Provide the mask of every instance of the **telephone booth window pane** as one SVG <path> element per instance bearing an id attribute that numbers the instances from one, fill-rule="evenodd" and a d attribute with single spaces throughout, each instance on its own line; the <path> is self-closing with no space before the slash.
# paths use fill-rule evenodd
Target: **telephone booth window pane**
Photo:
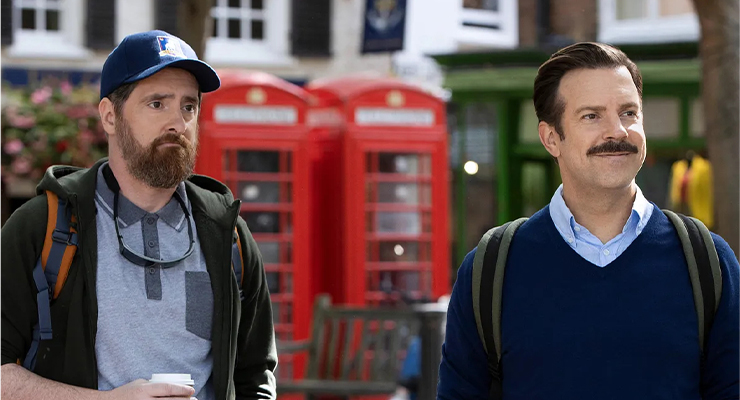
<path id="1" fill-rule="evenodd" d="M 432 261 L 431 243 L 427 242 L 422 242 L 424 243 L 420 243 L 421 248 L 420 257 L 420 261 Z"/>
<path id="2" fill-rule="evenodd" d="M 290 182 L 284 182 L 282 183 L 281 184 L 281 193 L 282 197 L 280 199 L 281 202 L 292 202 L 292 183 Z"/>
<path id="3" fill-rule="evenodd" d="M 238 183 L 238 193 L 242 201 L 249 203 L 280 203 L 280 192 L 281 186 L 290 185 L 290 182 L 283 185 L 279 182 L 257 182 L 247 181 Z"/>
<path id="4" fill-rule="evenodd" d="M 284 303 L 283 305 L 281 318 L 281 322 L 286 323 L 292 323 L 293 320 L 292 315 L 292 304 L 290 303 Z"/>
<path id="5" fill-rule="evenodd" d="M 421 234 L 421 217 L 419 212 L 375 212 L 376 222 L 376 232 L 381 233 Z"/>
<path id="6" fill-rule="evenodd" d="M 280 273 L 276 272 L 266 272 L 266 277 L 268 288 L 271 294 L 283 293 L 280 283 L 281 280 Z"/>
<path id="7" fill-rule="evenodd" d="M 419 163 L 419 155 L 417 154 L 378 153 L 378 163 L 377 170 L 372 172 L 388 173 L 411 174 L 417 174 L 420 172 Z"/>
<path id="8" fill-rule="evenodd" d="M 292 244 L 289 242 L 284 242 L 282 248 L 283 246 L 284 253 L 282 256 L 281 262 L 284 263 L 290 264 L 293 262 L 292 255 Z"/>
<path id="9" fill-rule="evenodd" d="M 265 242 L 257 241 L 257 244 L 265 264 L 275 264 L 280 263 L 280 243 L 276 242 Z"/>
<path id="10" fill-rule="evenodd" d="M 421 290 L 420 281 L 420 272 L 416 271 L 381 271 L 380 285 L 379 289 L 386 292 L 395 291 L 408 292 Z"/>
<path id="11" fill-rule="evenodd" d="M 427 233 L 431 233 L 432 231 L 432 217 L 431 212 L 424 212 L 423 215 L 423 232 Z"/>
<path id="12" fill-rule="evenodd" d="M 274 325 L 280 322 L 280 312 L 282 307 L 281 306 L 282 304 L 278 302 L 272 302 L 273 321 Z"/>
<path id="13" fill-rule="evenodd" d="M 292 213 L 288 212 L 285 212 L 281 214 L 281 226 L 280 224 L 281 229 L 280 232 L 285 233 L 292 233 Z"/>
<path id="14" fill-rule="evenodd" d="M 368 261 L 389 262 L 412 262 L 421 261 L 419 243 L 415 242 L 401 241 L 380 241 L 378 244 L 378 251 L 377 255 L 368 253 Z"/>
<path id="15" fill-rule="evenodd" d="M 283 278 L 283 288 L 285 293 L 293 293 L 293 278 L 291 273 L 284 272 L 282 276 Z"/>
<path id="16" fill-rule="evenodd" d="M 279 212 L 242 212 L 241 215 L 246 222 L 249 228 L 252 233 L 280 233 L 280 229 Z"/>
<path id="17" fill-rule="evenodd" d="M 266 151 L 240 150 L 237 154 L 237 170 L 241 172 L 259 172 L 261 173 L 280 172 L 280 153 L 277 151 Z"/>
<path id="18" fill-rule="evenodd" d="M 419 185 L 412 183 L 404 183 L 382 182 L 378 182 L 378 202 L 383 203 L 393 203 L 418 204 L 419 192 Z"/>

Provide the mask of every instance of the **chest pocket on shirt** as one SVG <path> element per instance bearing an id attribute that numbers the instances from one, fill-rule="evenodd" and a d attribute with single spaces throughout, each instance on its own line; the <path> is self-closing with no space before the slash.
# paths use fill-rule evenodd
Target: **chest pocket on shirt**
<path id="1" fill-rule="evenodd" d="M 210 340 L 211 338 L 213 307 L 213 296 L 209 273 L 202 271 L 185 271 L 186 309 L 186 330 L 205 340 Z"/>

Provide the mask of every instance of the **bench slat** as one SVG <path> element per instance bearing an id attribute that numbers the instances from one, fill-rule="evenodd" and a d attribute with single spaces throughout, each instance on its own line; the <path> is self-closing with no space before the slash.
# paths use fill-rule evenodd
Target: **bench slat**
<path id="1" fill-rule="evenodd" d="M 349 379 L 351 370 L 353 365 L 352 361 L 351 350 L 354 345 L 355 341 L 355 327 L 357 324 L 357 320 L 353 318 L 347 321 L 347 333 L 345 336 L 344 350 L 342 356 L 343 361 L 342 366 L 341 379 L 345 380 Z"/>
<path id="2" fill-rule="evenodd" d="M 325 378 L 333 378 L 334 376 L 336 363 L 335 362 L 337 350 L 339 343 L 340 319 L 336 318 L 331 318 L 331 333 L 330 339 L 328 343 L 328 356 L 325 363 Z"/>
<path id="3" fill-rule="evenodd" d="M 339 395 L 350 393 L 359 395 L 366 394 L 389 394 L 394 392 L 397 385 L 393 382 L 372 382 L 340 381 L 307 380 L 302 381 L 277 383 L 277 389 L 278 395 L 289 393 L 321 394 L 330 395 L 332 394 Z"/>
<path id="4" fill-rule="evenodd" d="M 317 297 L 314 309 L 314 316 L 311 339 L 314 344 L 309 348 L 308 363 L 306 377 L 310 379 L 317 379 L 319 376 L 319 366 L 323 353 L 324 335 L 325 325 L 324 327 L 325 316 L 331 304 L 330 296 L 323 295 Z"/>

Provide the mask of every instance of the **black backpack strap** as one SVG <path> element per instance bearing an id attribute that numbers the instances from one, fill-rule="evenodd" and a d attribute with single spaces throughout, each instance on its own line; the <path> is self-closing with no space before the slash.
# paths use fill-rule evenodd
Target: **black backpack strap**
<path id="1" fill-rule="evenodd" d="M 502 400 L 501 351 L 501 313 L 502 291 L 505 267 L 508 254 L 508 249 L 514 234 L 521 224 L 525 222 L 527 218 L 521 218 L 490 230 L 485 234 L 479 243 L 474 260 L 472 281 L 473 305 L 478 332 L 487 354 L 489 372 L 492 378 L 489 396 L 491 400 Z"/>
<path id="2" fill-rule="evenodd" d="M 722 284 L 722 278 L 718 255 L 709 231 L 703 223 L 697 219 L 667 210 L 662 210 L 671 221 L 677 230 L 683 248 L 689 271 L 698 322 L 699 343 L 702 354 L 704 354 L 715 315 L 721 298 Z"/>

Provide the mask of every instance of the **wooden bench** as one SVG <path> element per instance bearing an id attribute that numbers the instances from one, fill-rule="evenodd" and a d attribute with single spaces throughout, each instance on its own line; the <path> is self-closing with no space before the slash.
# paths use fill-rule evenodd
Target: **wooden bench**
<path id="1" fill-rule="evenodd" d="M 308 340 L 289 342 L 278 342 L 277 347 L 279 354 L 307 352 L 307 366 L 304 379 L 294 380 L 277 379 L 277 395 L 292 393 L 303 393 L 309 396 L 322 395 L 365 395 L 392 394 L 396 389 L 400 368 L 408 342 L 412 336 L 418 333 L 419 323 L 417 314 L 411 309 L 398 309 L 366 308 L 354 306 L 332 306 L 329 295 L 319 295 L 314 306 L 311 336 Z"/>

